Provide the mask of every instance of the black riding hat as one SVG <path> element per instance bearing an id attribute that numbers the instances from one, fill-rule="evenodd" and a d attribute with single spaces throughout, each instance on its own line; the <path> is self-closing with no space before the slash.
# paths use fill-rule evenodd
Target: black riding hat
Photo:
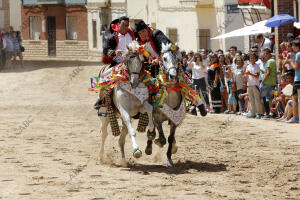
<path id="1" fill-rule="evenodd" d="M 135 24 L 135 31 L 138 32 L 149 27 L 147 26 L 149 25 L 145 24 L 145 23 L 142 19 L 141 21 L 137 21 Z"/>

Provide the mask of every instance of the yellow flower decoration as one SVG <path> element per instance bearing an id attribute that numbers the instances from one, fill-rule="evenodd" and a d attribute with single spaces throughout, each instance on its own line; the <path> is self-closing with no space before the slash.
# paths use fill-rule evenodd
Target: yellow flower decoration
<path id="1" fill-rule="evenodd" d="M 177 47 L 176 45 L 172 45 L 171 48 L 172 51 L 176 51 Z"/>
<path id="2" fill-rule="evenodd" d="M 150 55 L 148 51 L 144 49 L 144 52 L 143 53 L 146 58 L 149 58 L 150 56 Z"/>

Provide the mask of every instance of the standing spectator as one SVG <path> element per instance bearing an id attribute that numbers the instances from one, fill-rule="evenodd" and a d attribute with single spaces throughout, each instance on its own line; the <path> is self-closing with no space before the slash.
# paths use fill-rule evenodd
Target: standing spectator
<path id="1" fill-rule="evenodd" d="M 16 63 L 16 57 L 18 56 L 20 60 L 20 64 L 22 68 L 23 66 L 23 57 L 21 49 L 22 45 L 23 37 L 21 36 L 21 32 L 19 31 L 17 31 L 15 36 L 13 37 L 14 49 L 14 63 Z"/>
<path id="2" fill-rule="evenodd" d="M 107 43 L 109 38 L 111 34 L 108 28 L 106 26 L 102 32 L 101 31 L 102 35 L 102 46 L 103 48 L 107 46 Z"/>
<path id="3" fill-rule="evenodd" d="M 236 55 L 237 51 L 237 47 L 235 46 L 231 46 L 229 50 L 233 59 L 234 59 L 234 58 Z"/>
<path id="4" fill-rule="evenodd" d="M 210 55 L 210 59 L 211 65 L 209 69 L 208 70 L 208 80 L 209 86 L 211 90 L 211 96 L 213 109 L 212 113 L 220 113 L 221 111 L 221 102 L 220 83 L 219 79 L 220 75 L 219 61 L 218 60 L 217 54 L 213 53 L 211 54 Z"/>
<path id="5" fill-rule="evenodd" d="M 237 97 L 241 94 L 247 93 L 246 92 L 246 84 L 244 84 L 244 70 L 245 72 L 244 66 L 244 62 L 242 58 L 243 57 L 236 57 L 235 63 L 236 61 L 236 67 L 232 73 L 233 75 L 233 82 L 236 87 L 236 94 L 235 98 L 238 98 L 239 107 L 239 112 L 240 114 L 244 112 L 244 107 L 245 103 L 243 98 L 241 99 L 240 99 Z"/>
<path id="6" fill-rule="evenodd" d="M 10 66 L 11 60 L 12 57 L 14 52 L 13 37 L 13 33 L 5 33 L 4 36 L 4 43 L 3 48 L 5 52 L 6 58 L 6 62 L 4 67 L 8 67 L 7 68 Z"/>
<path id="7" fill-rule="evenodd" d="M 259 79 L 260 69 L 258 65 L 256 64 L 257 56 L 256 54 L 252 53 L 250 55 L 250 63 L 247 67 L 246 70 L 245 75 L 247 75 L 247 92 L 249 97 L 250 105 L 251 103 L 250 113 L 246 116 L 249 118 L 261 118 L 260 100 L 259 83 Z"/>
<path id="8" fill-rule="evenodd" d="M 3 35 L 1 29 L 0 31 L 0 69 L 4 66 L 5 62 L 5 55 L 3 49 L 3 44 L 4 46 L 3 42 L 4 44 L 3 39 L 4 41 Z"/>
<path id="9" fill-rule="evenodd" d="M 255 39 L 259 46 L 259 50 L 260 54 L 265 48 L 271 48 L 271 41 L 267 38 L 264 37 L 263 34 L 259 34 L 255 36 Z"/>
<path id="10" fill-rule="evenodd" d="M 276 85 L 277 74 L 276 63 L 274 59 L 272 57 L 272 52 L 270 48 L 267 48 L 263 50 L 263 58 L 264 58 L 266 62 L 265 69 L 264 77 L 260 85 L 260 87 L 261 99 L 266 98 L 266 104 L 264 101 L 266 114 L 264 117 L 265 118 L 270 118 L 270 111 L 271 103 L 273 99 L 273 90 Z"/>
<path id="11" fill-rule="evenodd" d="M 227 89 L 225 86 L 225 71 L 226 65 L 225 58 L 223 54 L 219 54 L 218 57 L 219 61 L 220 75 L 221 87 L 220 85 L 221 96 L 222 106 L 221 111 L 224 112 L 227 108 L 228 104 L 228 100 Z"/>
<path id="12" fill-rule="evenodd" d="M 293 100 L 292 104 L 293 108 L 293 118 L 286 122 L 291 123 L 299 123 L 299 116 L 298 103 L 298 98 L 299 92 L 297 95 L 297 90 L 299 90 L 300 88 L 300 42 L 299 40 L 295 40 L 292 45 L 293 51 L 296 52 L 296 63 L 291 63 L 293 62 L 289 61 L 289 64 L 292 65 L 295 71 L 294 85 L 293 92 L 292 100 Z"/>
<path id="13" fill-rule="evenodd" d="M 193 89 L 194 89 L 198 92 L 202 92 L 207 108 L 209 106 L 209 102 L 207 93 L 206 89 L 207 85 L 207 80 L 206 78 L 207 70 L 204 65 L 202 61 L 202 57 L 199 55 L 198 55 L 194 57 L 194 61 L 189 63 L 188 67 L 192 68 L 192 77 L 193 85 L 192 83 Z M 194 114 L 196 113 L 196 107 L 194 107 L 191 109 L 191 113 Z M 201 95 L 200 96 L 201 98 Z"/>
<path id="14" fill-rule="evenodd" d="M 208 69 L 210 67 L 209 63 L 210 65 L 210 61 L 207 55 L 208 55 L 208 53 L 207 49 L 201 49 L 200 51 L 200 55 L 201 54 L 204 66 Z"/>
<path id="15" fill-rule="evenodd" d="M 292 71 L 290 70 L 294 71 L 294 69 L 291 65 L 287 63 L 288 60 L 292 62 L 293 63 L 295 63 L 295 58 L 296 54 L 293 51 L 292 46 L 292 42 L 287 42 L 287 56 L 283 63 L 282 70 L 282 74 L 286 73 L 288 71 Z"/>
<path id="16" fill-rule="evenodd" d="M 271 40 L 271 45 L 270 49 L 272 50 L 272 55 L 275 56 L 276 51 L 275 38 L 275 34 L 274 33 L 270 33 L 272 34 L 269 36 L 270 42 Z"/>
<path id="17" fill-rule="evenodd" d="M 194 52 L 193 51 L 189 51 L 188 55 L 188 59 L 187 64 L 190 64 L 188 63 L 193 62 L 194 56 Z"/>
<path id="18" fill-rule="evenodd" d="M 292 42 L 294 40 L 294 36 L 293 33 L 287 33 L 287 42 Z"/>

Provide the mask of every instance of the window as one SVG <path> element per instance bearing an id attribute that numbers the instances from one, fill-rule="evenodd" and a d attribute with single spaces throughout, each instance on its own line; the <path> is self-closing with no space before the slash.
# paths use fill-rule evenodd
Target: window
<path id="1" fill-rule="evenodd" d="M 235 13 L 239 13 L 239 11 L 238 4 L 229 4 L 225 6 L 227 7 L 227 13 L 230 14 Z"/>
<path id="2" fill-rule="evenodd" d="M 170 42 L 174 43 L 178 42 L 178 38 L 177 29 L 175 28 L 167 28 L 167 32 L 168 38 L 172 41 Z"/>
<path id="3" fill-rule="evenodd" d="M 96 24 L 97 24 L 95 20 L 94 21 L 93 19 L 92 24 L 93 30 L 92 28 L 93 32 L 93 48 L 97 48 L 97 28 Z"/>
<path id="4" fill-rule="evenodd" d="M 209 49 L 210 47 L 210 30 L 208 29 L 198 29 L 197 33 L 198 43 L 198 47 L 199 51 L 201 49 Z"/>
<path id="5" fill-rule="evenodd" d="M 40 17 L 38 16 L 31 16 L 29 17 L 30 29 L 30 40 L 40 40 Z"/>
<path id="6" fill-rule="evenodd" d="M 77 17 L 73 16 L 67 16 L 66 19 L 66 40 L 77 40 Z"/>

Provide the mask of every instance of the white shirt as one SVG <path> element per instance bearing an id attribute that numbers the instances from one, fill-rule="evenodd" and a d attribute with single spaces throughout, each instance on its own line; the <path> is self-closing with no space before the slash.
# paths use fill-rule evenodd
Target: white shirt
<path id="1" fill-rule="evenodd" d="M 150 42 L 146 42 L 145 44 L 145 48 L 150 54 L 150 55 L 155 57 L 158 58 L 159 56 L 154 50 L 152 47 Z"/>
<path id="2" fill-rule="evenodd" d="M 198 65 L 194 62 L 192 62 L 193 67 L 192 68 L 192 79 L 200 79 L 205 77 L 207 73 L 207 70 L 205 66 L 203 67 L 202 68 L 202 64 Z"/>
<path id="3" fill-rule="evenodd" d="M 270 48 L 272 51 L 271 47 L 272 43 L 271 42 L 268 38 L 264 38 L 264 40 L 263 40 L 261 45 L 260 48 L 260 52 L 261 52 L 266 48 Z"/>
<path id="4" fill-rule="evenodd" d="M 123 35 L 119 33 L 118 34 L 118 38 L 119 40 L 118 45 L 116 49 L 116 50 L 120 50 L 122 51 L 122 55 L 124 55 L 126 52 L 126 45 L 127 45 L 132 42 L 132 38 L 130 34 L 129 33 L 128 31 L 125 35 Z"/>
<path id="5" fill-rule="evenodd" d="M 261 59 L 258 59 L 256 62 L 256 63 L 260 68 L 260 70 L 265 71 L 265 66 Z M 263 80 L 264 76 L 264 73 L 260 73 L 260 75 L 259 80 Z M 249 64 L 251 64 L 250 62 Z"/>
<path id="6" fill-rule="evenodd" d="M 249 73 L 255 74 L 260 73 L 260 69 L 259 65 L 256 64 L 252 65 L 251 63 L 247 66 L 246 71 L 247 72 L 251 72 Z M 256 78 L 251 75 L 248 75 L 247 87 L 248 86 L 259 86 L 259 78 Z"/>

